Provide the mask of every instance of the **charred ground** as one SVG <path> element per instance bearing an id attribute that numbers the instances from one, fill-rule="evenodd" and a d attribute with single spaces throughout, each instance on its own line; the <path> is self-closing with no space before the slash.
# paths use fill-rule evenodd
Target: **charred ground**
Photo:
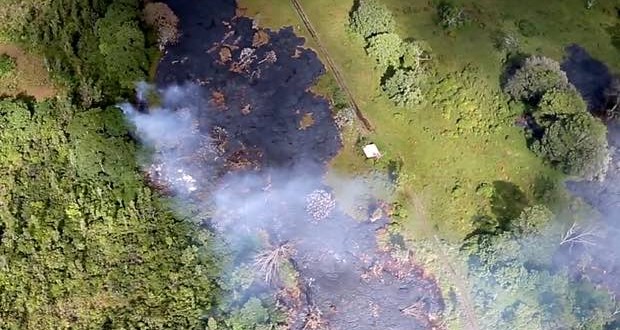
<path id="1" fill-rule="evenodd" d="M 194 1 L 167 1 L 180 19 L 182 35 L 177 45 L 169 47 L 158 68 L 157 87 L 163 96 L 161 107 L 179 112 L 190 111 L 197 140 L 175 144 L 175 167 L 186 168 L 195 180 L 196 192 L 192 189 L 189 196 L 195 203 L 208 198 L 214 206 L 213 216 L 204 221 L 228 240 L 234 249 L 243 237 L 262 232 L 271 247 L 292 246 L 289 258 L 298 275 L 295 288 L 275 284 L 272 293 L 278 296 L 281 309 L 287 312 L 289 325 L 294 329 L 316 329 L 328 327 L 335 329 L 406 329 L 434 327 L 444 306 L 434 279 L 413 263 L 410 254 L 397 258 L 390 255 L 391 244 L 378 248 L 377 234 L 387 235 L 389 206 L 371 197 L 364 197 L 370 211 L 363 222 L 356 221 L 337 208 L 325 215 L 317 214 L 312 204 L 317 197 L 320 203 L 331 203 L 330 189 L 322 182 L 326 164 L 341 149 L 340 135 L 332 117 L 329 102 L 308 91 L 325 70 L 313 50 L 303 48 L 304 39 L 296 36 L 290 28 L 274 31 L 257 29 L 250 19 L 237 16 L 234 1 Z M 165 96 L 171 88 L 181 89 L 180 97 Z M 322 193 L 328 201 L 319 200 Z"/>

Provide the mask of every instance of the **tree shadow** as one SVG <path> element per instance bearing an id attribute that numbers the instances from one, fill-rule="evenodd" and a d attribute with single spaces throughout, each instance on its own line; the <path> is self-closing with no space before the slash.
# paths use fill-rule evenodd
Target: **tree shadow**
<path id="1" fill-rule="evenodd" d="M 494 193 L 491 199 L 491 211 L 497 220 L 499 229 L 507 230 L 511 221 L 519 217 L 524 208 L 529 204 L 526 196 L 518 186 L 513 183 L 505 181 L 494 181 L 493 184 Z"/>
<path id="2" fill-rule="evenodd" d="M 533 186 L 533 195 L 537 204 L 549 205 L 553 205 L 557 203 L 560 197 L 560 188 L 556 179 L 547 175 L 541 174 L 534 179 Z"/>
<path id="3" fill-rule="evenodd" d="M 472 217 L 471 221 L 476 229 L 470 233 L 465 236 L 464 240 L 465 242 L 470 241 L 470 239 L 484 235 L 492 235 L 497 233 L 499 226 L 499 222 L 494 218 L 488 215 L 478 214 Z"/>
<path id="4" fill-rule="evenodd" d="M 502 73 L 499 79 L 500 86 L 503 88 L 511 77 L 515 74 L 518 69 L 522 67 L 525 60 L 529 55 L 525 53 L 519 52 L 513 52 L 508 54 L 507 55 L 503 62 Z"/>

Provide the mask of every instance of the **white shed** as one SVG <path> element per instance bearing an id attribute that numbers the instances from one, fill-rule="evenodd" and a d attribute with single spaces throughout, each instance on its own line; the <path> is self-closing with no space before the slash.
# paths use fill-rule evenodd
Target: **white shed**
<path id="1" fill-rule="evenodd" d="M 382 155 L 381 154 L 377 146 L 373 143 L 372 143 L 363 147 L 363 151 L 365 155 L 368 159 L 376 159 L 381 158 Z"/>

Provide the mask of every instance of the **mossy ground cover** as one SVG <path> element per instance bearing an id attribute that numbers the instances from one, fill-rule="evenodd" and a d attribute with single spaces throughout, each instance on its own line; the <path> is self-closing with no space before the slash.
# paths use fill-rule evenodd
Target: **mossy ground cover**
<path id="1" fill-rule="evenodd" d="M 491 1 L 481 0 L 462 2 L 469 15 L 469 23 L 459 30 L 448 32 L 437 25 L 434 2 L 418 1 L 384 0 L 395 14 L 400 37 L 426 40 L 431 45 L 435 57 L 437 73 L 426 94 L 427 102 L 410 108 L 397 108 L 380 93 L 381 70 L 373 70 L 374 64 L 365 54 L 363 40 L 348 31 L 347 24 L 353 0 L 314 0 L 301 2 L 329 52 L 342 71 L 362 110 L 376 128 L 374 132 L 362 135 L 363 140 L 377 143 L 384 155 L 382 161 L 365 161 L 359 147 L 360 135 L 354 130 L 347 132 L 343 150 L 333 162 L 333 171 L 360 175 L 375 169 L 385 169 L 390 161 L 402 163 L 401 176 L 405 186 L 416 194 L 423 195 L 428 204 L 431 224 L 445 237 L 460 238 L 474 230 L 478 216 L 498 217 L 492 198 L 494 182 L 511 183 L 524 193 L 514 204 L 540 202 L 541 190 L 562 180 L 562 176 L 543 164 L 528 149 L 521 129 L 513 124 L 520 110 L 511 107 L 499 88 L 505 54 L 493 46 L 498 33 L 515 34 L 523 53 L 541 54 L 561 60 L 566 46 L 576 42 L 613 68 L 620 67 L 620 58 L 606 31 L 615 19 L 613 6 L 600 4 L 588 11 L 581 0 L 543 2 L 537 1 Z M 242 7 L 247 7 L 249 16 L 259 14 L 261 26 L 276 28 L 286 25 L 300 25 L 288 0 L 253 0 L 240 2 Z M 406 233 L 419 238 L 420 226 L 413 216 L 403 222 Z M 319 92 L 329 90 L 329 77 L 326 83 L 321 81 Z M 305 33 L 301 27 L 296 32 Z"/>

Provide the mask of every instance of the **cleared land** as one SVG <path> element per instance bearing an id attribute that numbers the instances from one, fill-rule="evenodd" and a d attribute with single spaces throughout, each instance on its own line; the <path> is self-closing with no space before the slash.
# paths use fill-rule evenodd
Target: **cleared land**
<path id="1" fill-rule="evenodd" d="M 339 67 L 361 109 L 377 129 L 363 138 L 378 143 L 385 157 L 377 164 L 364 161 L 356 142 L 359 137 L 356 132 L 348 132 L 343 150 L 333 163 L 333 171 L 362 174 L 372 170 L 385 168 L 390 160 L 402 163 L 401 175 L 407 186 L 428 197 L 431 223 L 444 237 L 461 238 L 472 230 L 477 216 L 490 214 L 491 200 L 482 188 L 499 181 L 512 183 L 522 190 L 528 203 L 535 203 L 543 182 L 560 182 L 562 176 L 541 163 L 527 148 L 521 129 L 512 125 L 515 115 L 500 91 L 499 81 L 504 55 L 493 47 L 494 37 L 500 29 L 519 34 L 519 24 L 525 20 L 535 27 L 535 34 L 529 37 L 518 34 L 523 52 L 543 54 L 560 60 L 565 47 L 572 43 L 579 43 L 596 57 L 618 67 L 617 51 L 610 45 L 606 28 L 612 23 L 613 15 L 609 8 L 585 9 L 579 0 L 556 2 L 551 5 L 542 2 L 528 1 L 527 5 L 510 1 L 494 1 L 491 7 L 484 1 L 467 2 L 466 6 L 474 15 L 472 22 L 461 30 L 448 34 L 435 24 L 435 8 L 427 2 L 385 1 L 395 13 L 401 37 L 426 40 L 433 49 L 438 68 L 437 81 L 428 93 L 426 104 L 409 109 L 395 108 L 380 92 L 381 71 L 371 69 L 375 65 L 365 54 L 363 41 L 347 31 L 349 13 L 353 5 L 353 0 L 315 0 L 301 2 L 326 47 Z M 261 25 L 273 28 L 300 24 L 288 0 L 253 0 L 240 2 L 249 15 L 259 15 Z M 408 234 L 413 237 L 420 236 L 416 219 L 403 222 Z M 485 128 L 488 123 L 495 125 L 493 129 Z M 305 30 L 297 28 L 297 32 L 304 34 Z"/>
<path id="2" fill-rule="evenodd" d="M 15 45 L 7 43 L 0 43 L 0 54 L 5 54 L 15 59 L 16 67 L 12 72 L 0 77 L 0 94 L 13 96 L 21 94 L 29 95 L 34 97 L 38 100 L 42 100 L 56 95 L 57 89 L 49 78 L 49 74 L 44 65 L 43 60 L 35 55 L 28 53 L 21 48 Z"/>

